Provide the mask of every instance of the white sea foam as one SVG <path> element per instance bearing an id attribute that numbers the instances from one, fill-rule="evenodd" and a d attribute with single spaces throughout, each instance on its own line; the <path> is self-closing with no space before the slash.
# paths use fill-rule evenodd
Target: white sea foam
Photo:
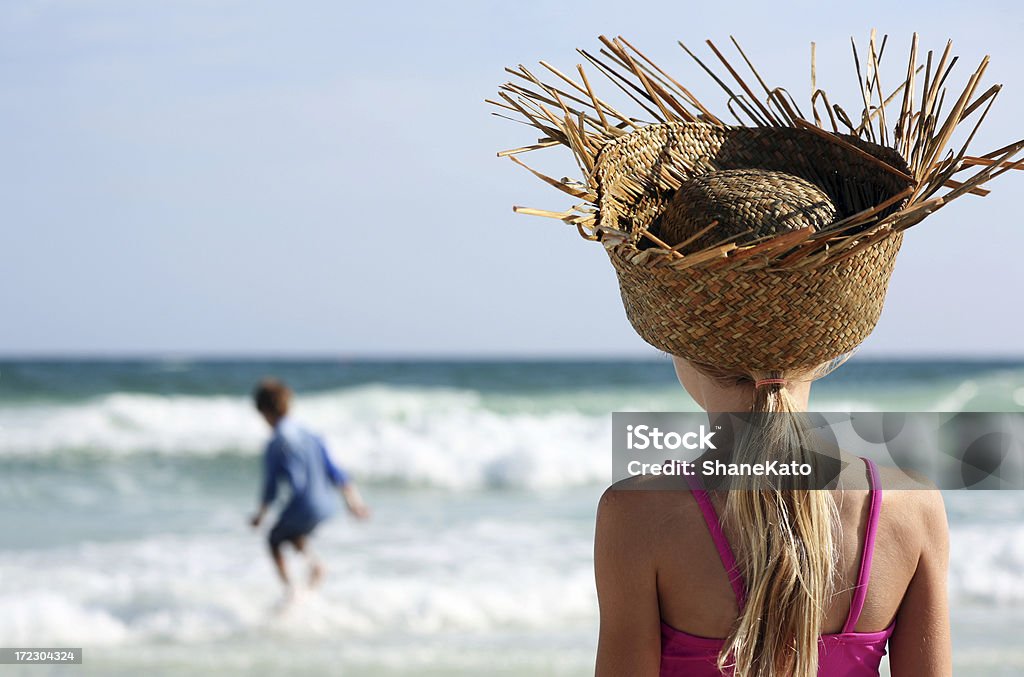
<path id="1" fill-rule="evenodd" d="M 1002 525 L 982 524 L 954 526 L 951 530 L 950 593 L 954 600 L 991 606 L 1019 607 L 1024 604 L 1024 525 L 1019 514 L 1016 522 Z"/>
<path id="2" fill-rule="evenodd" d="M 366 479 L 410 484 L 458 487 L 501 486 L 551 487 L 608 481 L 611 474 L 609 459 L 610 417 L 590 415 L 564 408 L 548 413 L 505 413 L 483 406 L 480 394 L 473 391 L 366 386 L 303 398 L 296 416 L 325 436 L 333 453 L 345 466 Z M 245 398 L 114 394 L 75 404 L 22 405 L 0 411 L 0 457 L 92 453 L 106 457 L 148 453 L 181 456 L 201 456 L 222 453 L 259 454 L 269 432 Z"/>
<path id="3" fill-rule="evenodd" d="M 343 532 L 340 527 L 324 534 L 315 542 L 329 568 L 324 590 L 305 596 L 284 614 L 274 614 L 279 589 L 260 540 L 242 535 L 155 535 L 135 541 L 71 546 L 54 550 L 7 553 L 0 556 L 0 571 L 5 590 L 0 595 L 0 637 L 13 645 L 122 645 L 140 642 L 202 643 L 240 638 L 326 639 L 344 634 L 370 638 L 396 635 L 429 636 L 451 633 L 527 632 L 563 626 L 590 628 L 594 620 L 595 599 L 589 554 L 590 536 L 585 528 L 573 539 L 555 527 L 462 522 L 460 528 L 444 527 L 400 540 L 403 524 Z M 304 574 L 301 558 L 292 560 L 294 574 Z M 494 527 L 509 530 L 496 539 L 488 535 Z"/>

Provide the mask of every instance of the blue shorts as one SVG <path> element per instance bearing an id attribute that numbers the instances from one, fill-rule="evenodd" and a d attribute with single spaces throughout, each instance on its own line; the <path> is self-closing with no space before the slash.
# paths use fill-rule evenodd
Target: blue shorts
<path id="1" fill-rule="evenodd" d="M 284 509 L 271 530 L 268 538 L 270 546 L 275 548 L 286 542 L 311 534 L 324 517 L 319 515 L 313 514 L 305 510 L 298 509 L 294 506 L 290 506 Z"/>

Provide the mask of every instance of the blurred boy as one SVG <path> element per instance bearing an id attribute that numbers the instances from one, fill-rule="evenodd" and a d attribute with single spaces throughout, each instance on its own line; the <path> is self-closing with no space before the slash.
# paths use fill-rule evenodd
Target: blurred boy
<path id="1" fill-rule="evenodd" d="M 350 513 L 361 520 L 369 516 L 369 512 L 356 487 L 342 470 L 333 463 L 322 440 L 288 417 L 292 392 L 282 381 L 266 378 L 258 384 L 254 392 L 255 407 L 273 430 L 273 435 L 264 451 L 262 501 L 258 511 L 251 519 L 252 527 L 258 527 L 276 496 L 279 480 L 286 480 L 292 494 L 269 534 L 270 551 L 279 575 L 289 592 L 292 588 L 282 552 L 283 543 L 290 543 L 307 557 L 310 567 L 310 586 L 314 587 L 321 581 L 324 571 L 322 564 L 312 551 L 308 543 L 309 537 L 318 524 L 333 515 L 337 507 L 336 492 L 339 488 Z"/>

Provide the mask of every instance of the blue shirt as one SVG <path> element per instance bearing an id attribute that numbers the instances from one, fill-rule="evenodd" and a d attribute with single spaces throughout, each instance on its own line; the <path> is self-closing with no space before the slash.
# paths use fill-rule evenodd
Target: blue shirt
<path id="1" fill-rule="evenodd" d="M 277 496 L 279 481 L 284 480 L 290 488 L 291 495 L 285 510 L 300 511 L 305 514 L 321 519 L 333 514 L 337 507 L 337 488 L 348 483 L 348 476 L 333 463 L 321 438 L 293 421 L 288 416 L 278 421 L 264 454 L 264 477 L 262 499 L 264 504 L 271 504 Z"/>

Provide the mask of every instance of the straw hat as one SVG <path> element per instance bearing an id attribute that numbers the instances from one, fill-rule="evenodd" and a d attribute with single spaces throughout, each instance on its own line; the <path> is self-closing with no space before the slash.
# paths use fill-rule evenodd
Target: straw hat
<path id="1" fill-rule="evenodd" d="M 727 126 L 680 84 L 624 39 L 602 39 L 601 59 L 581 49 L 581 54 L 646 111 L 646 118 L 630 116 L 597 95 L 581 65 L 576 79 L 541 61 L 557 84 L 547 84 L 523 67 L 507 70 L 521 81 L 505 83 L 493 104 L 519 115 L 545 135 L 535 144 L 498 153 L 520 163 L 519 154 L 559 145 L 570 147 L 584 177 L 556 180 L 530 169 L 537 177 L 583 201 L 564 213 L 517 207 L 517 212 L 557 218 L 576 227 L 584 238 L 602 242 L 616 272 L 627 317 L 640 336 L 658 349 L 702 363 L 735 370 L 804 371 L 853 350 L 871 333 L 878 319 L 904 230 L 964 193 L 988 194 L 980 185 L 1016 165 L 1009 160 L 1024 147 L 1024 140 L 980 157 L 967 155 L 967 144 L 956 154 L 943 155 L 958 124 L 996 96 L 998 85 L 973 98 L 988 60 L 986 56 L 944 122 L 937 118 L 941 87 L 951 65 L 948 44 L 933 73 L 929 51 L 924 88 L 916 91 L 918 39 L 912 39 L 910 61 L 901 84 L 883 100 L 878 68 L 880 59 L 872 32 L 866 61 L 869 66 L 858 125 L 815 84 L 812 47 L 812 123 L 782 88 L 770 89 L 739 50 L 766 95 L 762 102 L 709 40 L 710 45 L 735 81 L 738 94 L 680 44 L 729 95 L 729 107 L 741 124 Z M 971 177 L 954 181 L 953 174 L 978 167 Z M 824 108 L 832 131 L 825 130 L 817 106 Z M 891 132 L 886 125 L 886 112 L 895 123 Z"/>

